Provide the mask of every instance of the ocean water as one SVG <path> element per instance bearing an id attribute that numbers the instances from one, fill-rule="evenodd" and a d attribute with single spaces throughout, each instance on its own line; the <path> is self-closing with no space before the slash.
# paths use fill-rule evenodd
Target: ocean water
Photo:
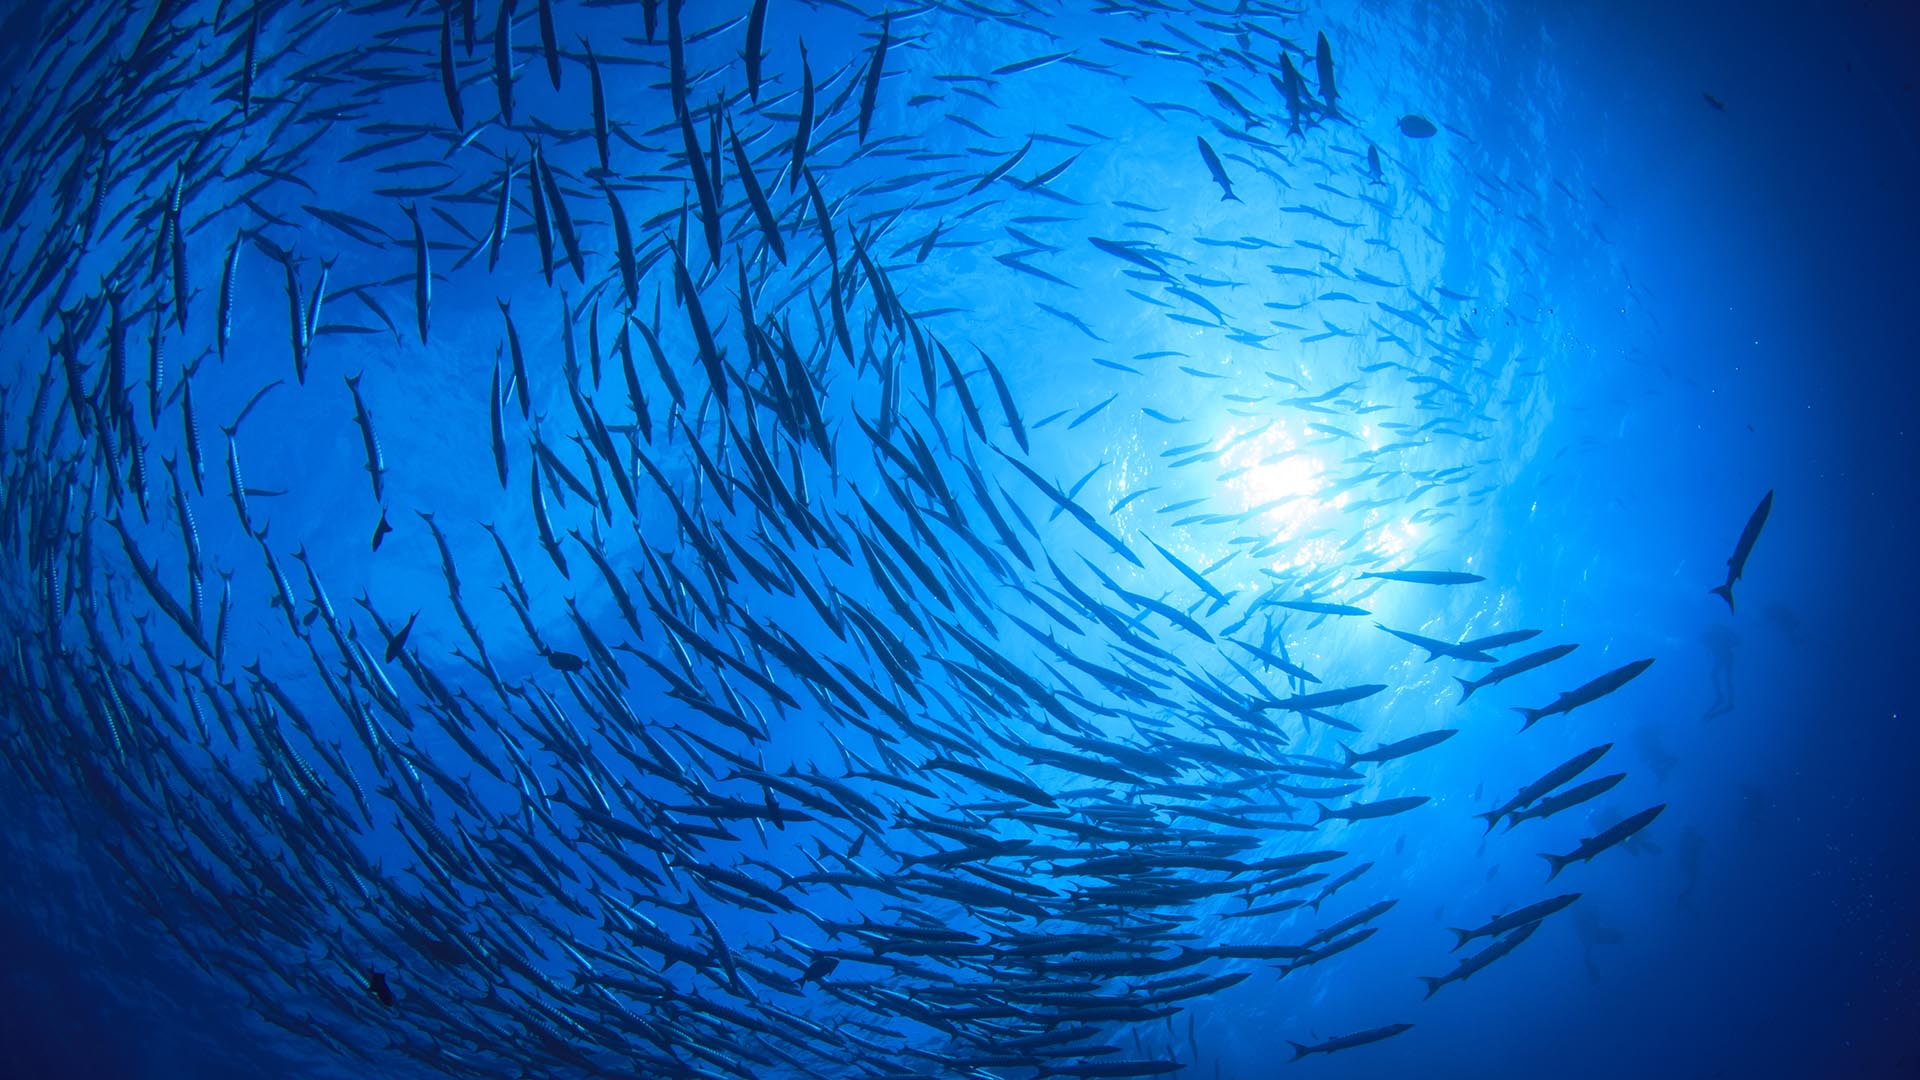
<path id="1" fill-rule="evenodd" d="M 542 1076 L 1909 1076 L 1919 1074 L 1911 723 L 1914 348 L 1901 331 L 1920 228 L 1914 18 L 1897 5 L 1042 2 L 952 3 L 315 3 L 8 5 L 0 260 L 0 696 L 1 1076 Z M 1593 797 L 1510 828 L 1480 819 L 1559 763 L 1608 748 L 1538 798 L 1617 776 Z"/>

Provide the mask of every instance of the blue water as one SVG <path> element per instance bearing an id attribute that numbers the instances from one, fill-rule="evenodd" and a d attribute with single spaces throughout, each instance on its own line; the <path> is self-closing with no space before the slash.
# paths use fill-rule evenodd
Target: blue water
<path id="1" fill-rule="evenodd" d="M 686 4 L 688 102 L 703 151 L 720 95 L 780 223 L 788 260 L 772 260 L 725 150 L 722 251 L 709 252 L 668 91 L 666 14 L 648 43 L 641 5 L 553 4 L 564 72 L 551 89 L 532 0 L 515 6 L 514 129 L 501 122 L 491 57 L 497 7 L 482 7 L 470 56 L 452 19 L 467 144 L 439 88 L 439 6 L 261 4 L 249 116 L 235 115 L 249 19 L 239 3 L 169 5 L 141 49 L 146 9 L 10 15 L 5 146 L 3 667 L 0 1076 L 539 1075 L 795 1075 L 1045 1076 L 999 1058 L 1019 1035 L 1086 1027 L 1062 1066 L 1149 1060 L 1192 1076 L 1909 1076 L 1918 1073 L 1910 725 L 1913 348 L 1902 334 L 1920 165 L 1913 20 L 1888 5 L 1314 4 L 1304 13 L 1162 4 L 895 5 L 864 152 L 856 128 L 882 9 L 769 1 L 760 103 L 744 99 L 747 3 Z M 1080 932 L 1072 860 L 1139 849 L 1033 826 L 1036 815 L 1138 812 L 1160 829 L 1256 839 L 1245 860 L 1330 849 L 1371 868 L 1321 905 L 1247 919 L 1234 892 L 1147 909 L 1179 925 L 1146 952 L 1295 943 L 1376 901 L 1395 901 L 1354 948 L 1297 971 L 1244 958 L 1092 980 L 1084 992 L 1117 1001 L 1170 974 L 1246 975 L 1163 1016 L 1074 1020 L 1009 947 L 1011 934 Z M 1199 796 L 1045 766 L 1020 747 L 1069 748 L 1035 684 L 1090 733 L 1165 758 L 1168 734 L 1278 759 L 1265 724 L 1315 758 L 1454 728 L 1441 745 L 1366 770 L 1352 801 L 1428 796 L 1403 816 L 1283 832 L 1179 816 Z M 811 790 L 848 817 L 679 835 L 675 865 L 629 842 L 623 864 L 585 835 L 583 770 L 648 806 L 808 804 L 738 775 L 729 753 L 842 784 Z M 173 490 L 187 478 L 181 380 L 190 379 L 206 480 L 193 494 L 207 630 L 232 575 L 223 667 L 178 629 L 131 570 L 114 519 L 182 604 L 190 590 Z M 582 35 L 592 42 L 608 92 L 611 175 L 641 261 L 635 315 L 659 333 L 683 411 L 636 330 L 629 342 L 653 432 L 641 438 L 616 347 L 623 277 L 597 165 Z M 836 339 L 814 206 L 786 184 L 802 36 L 820 90 L 810 163 L 833 213 L 853 359 Z M 786 419 L 739 327 L 743 265 L 762 326 L 779 323 L 809 367 L 833 458 Z M 1592 777 L 1627 774 L 1593 802 L 1484 837 L 1475 817 L 1564 759 L 1611 741 Z M 528 640 L 486 521 L 517 564 L 540 638 L 609 677 L 579 625 L 609 644 L 633 720 L 601 720 Z M 1582 897 L 1485 970 L 1424 1000 L 1422 985 L 1492 939 L 1451 954 L 1449 932 L 1566 891 Z M 1538 628 L 1500 660 L 1564 641 L 1571 656 L 1459 700 L 1483 664 L 1425 657 L 1372 624 L 1454 641 Z M 853 958 L 801 990 L 788 985 L 815 949 L 854 951 L 914 920 L 965 933 L 981 953 L 889 967 Z M 429 671 L 518 741 L 474 728 L 498 780 L 433 716 L 359 596 Z M 580 236 L 582 276 L 557 240 L 550 286 L 533 235 L 527 160 L 537 137 Z M 142 513 L 124 444 L 102 439 L 112 291 L 124 297 L 129 413 L 150 495 Z M 1281 39 L 1311 94 L 1319 32 L 1337 64 L 1339 112 L 1290 135 L 1278 76 Z M 906 813 L 1070 852 L 982 861 L 999 879 L 916 859 L 955 844 Z M 674 698 L 645 657 L 682 672 L 649 590 L 702 641 L 685 666 L 759 741 Z M 699 972 L 656 953 L 596 991 L 629 907 L 709 959 Z M 379 667 L 416 724 L 379 763 L 320 673 L 372 709 Z M 667 237 L 683 250 L 734 381 L 720 407 L 677 295 Z M 893 703 L 837 697 L 749 637 L 770 623 Z M 542 476 L 567 578 L 543 551 L 528 489 L 535 431 L 605 508 Z M 762 587 L 735 550 L 870 610 L 883 631 L 832 633 L 800 587 Z M 1315 801 L 1189 764 L 1180 776 L 1216 810 L 1288 800 L 1311 826 Z M 1617 693 L 1521 732 L 1516 713 L 1641 657 L 1656 663 Z M 1361 730 L 1217 702 L 1366 685 L 1386 690 L 1327 712 Z M 739 446 L 765 436 L 782 478 L 849 554 L 810 541 Z M 1656 804 L 1652 826 L 1548 883 L 1542 859 Z M 964 384 L 882 316 L 854 234 L 923 333 L 947 347 Z M 512 371 L 501 304 L 509 304 L 529 383 L 501 407 L 508 477 L 496 479 L 488 389 Z M 292 364 L 286 283 L 285 248 L 305 306 L 327 280 L 304 383 Z M 1710 595 L 1756 502 L 1775 496 L 1732 609 Z M 477 669 L 426 520 L 432 512 L 504 696 Z M 939 487 L 875 448 L 861 418 L 950 486 L 978 546 L 941 522 Z M 177 172 L 189 306 L 180 330 L 162 223 Z M 733 580 L 715 580 L 636 450 L 699 518 Z M 1031 779 L 1059 809 L 936 766 L 975 749 L 978 766 Z M 592 765 L 562 764 L 532 718 L 559 709 L 583 732 Z M 433 273 L 427 342 L 416 327 L 414 237 L 404 204 L 417 206 Z M 376 502 L 345 376 L 357 378 L 387 467 Z M 369 657 L 348 661 L 324 627 L 299 552 Z M 810 916 L 710 884 L 685 859 L 745 873 Z M 1287 1065 L 1297 1045 L 1399 1023 L 1405 1034 Z M 636 487 L 632 514 L 580 419 L 597 413 Z M 515 204 L 496 269 L 484 247 L 509 155 Z M 1471 572 L 1485 581 L 1442 587 L 1359 578 L 1400 568 Z M 1324 681 L 1296 685 L 1224 639 L 1280 650 Z M 1073 498 L 1139 565 L 1052 503 L 1014 462 Z M 795 881 L 856 863 L 907 893 Z M 1127 650 L 1060 575 L 1167 656 Z M 432 894 L 423 846 L 466 875 L 452 906 Z M 148 416 L 154 304 L 165 314 L 163 400 Z M 990 882 L 1028 907 L 954 903 L 949 884 Z M 980 509 L 975 472 L 1036 568 L 1023 566 Z M 234 430 L 253 534 L 233 505 L 222 432 Z M 223 260 L 237 247 L 229 344 L 216 353 Z M 601 548 L 636 608 L 632 622 L 571 529 Z M 64 312 L 84 374 L 79 409 L 58 355 Z M 890 633 L 917 667 L 913 699 L 879 654 Z M 1016 441 L 982 354 L 1003 374 L 1031 445 Z M 1268 605 L 1307 597 L 1371 612 L 1327 618 Z M 562 312 L 579 362 L 590 406 L 568 396 Z M 1194 140 L 1217 149 L 1238 201 L 1223 200 Z M 1211 643 L 1102 582 L 1196 619 Z M 1135 246 L 1162 274 L 1091 245 L 1090 236 Z M 268 717 L 229 736 L 210 705 Z M 788 1031 L 775 1056 L 740 1017 Z M 1227 595 L 1218 607 L 1155 543 Z M 1192 866 L 1147 887 L 1224 880 Z M 530 833 L 552 857 L 501 854 Z M 1250 130 L 1209 78 L 1263 121 Z M 278 604 L 269 552 L 296 603 Z"/>

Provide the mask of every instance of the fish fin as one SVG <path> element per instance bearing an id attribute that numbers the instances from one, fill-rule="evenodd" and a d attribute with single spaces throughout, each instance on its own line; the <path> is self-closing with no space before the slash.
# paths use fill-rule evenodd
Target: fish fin
<path id="1" fill-rule="evenodd" d="M 1552 881 L 1563 868 L 1571 861 L 1571 857 L 1560 856 L 1547 853 L 1541 853 L 1541 857 L 1547 861 L 1551 868 L 1548 881 Z"/>
<path id="2" fill-rule="evenodd" d="M 1455 934 L 1458 939 L 1452 951 L 1455 951 L 1464 946 L 1471 940 L 1474 935 L 1471 931 L 1449 927 L 1449 931 Z"/>
<path id="3" fill-rule="evenodd" d="M 1735 610 L 1734 600 L 1732 592 L 1732 582 L 1710 589 L 1710 594 L 1719 596 L 1725 600 L 1731 613 Z"/>
<path id="4" fill-rule="evenodd" d="M 1312 1049 L 1302 1044 L 1289 1040 L 1289 1044 L 1294 1050 L 1294 1054 L 1293 1061 L 1297 1061 L 1311 1053 Z"/>
<path id="5" fill-rule="evenodd" d="M 1320 824 L 1332 819 L 1334 815 L 1330 813 L 1324 803 L 1317 803 L 1316 806 L 1319 816 L 1315 824 Z"/>
<path id="6" fill-rule="evenodd" d="M 1476 683 L 1463 678 L 1455 677 L 1457 682 L 1462 686 L 1462 702 L 1466 701 L 1471 695 L 1477 687 Z"/>
<path id="7" fill-rule="evenodd" d="M 1344 742 L 1338 743 L 1345 756 L 1344 766 L 1350 768 L 1360 759 L 1360 755 L 1356 753 L 1349 747 Z"/>
<path id="8" fill-rule="evenodd" d="M 1522 707 L 1514 707 L 1515 711 L 1523 716 L 1524 721 L 1522 730 L 1526 730 L 1545 716 L 1547 711 L 1540 709 L 1534 709 Z"/>
<path id="9" fill-rule="evenodd" d="M 1477 814 L 1475 816 L 1485 820 L 1487 824 L 1485 835 L 1490 833 L 1499 822 L 1500 818 L 1505 815 L 1505 811 L 1497 810 L 1495 811 Z"/>
<path id="10" fill-rule="evenodd" d="M 1427 991 L 1424 999 L 1430 999 L 1446 982 L 1445 977 L 1429 977 L 1422 976 L 1418 977 L 1427 987 Z"/>

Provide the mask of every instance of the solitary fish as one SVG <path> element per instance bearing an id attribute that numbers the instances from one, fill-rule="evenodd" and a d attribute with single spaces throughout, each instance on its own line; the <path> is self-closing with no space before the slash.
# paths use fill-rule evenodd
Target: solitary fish
<path id="1" fill-rule="evenodd" d="M 1398 124 L 1403 134 L 1411 138 L 1425 139 L 1437 135 L 1437 127 L 1429 120 L 1422 116 L 1415 114 L 1408 114 L 1399 119 Z"/>
<path id="2" fill-rule="evenodd" d="M 1734 552 L 1727 562 L 1728 571 L 1725 583 L 1710 590 L 1711 594 L 1720 596 L 1727 602 L 1730 611 L 1734 610 L 1733 586 L 1742 576 L 1753 546 L 1769 515 L 1774 492 L 1770 489 L 1755 509 L 1744 527 Z"/>

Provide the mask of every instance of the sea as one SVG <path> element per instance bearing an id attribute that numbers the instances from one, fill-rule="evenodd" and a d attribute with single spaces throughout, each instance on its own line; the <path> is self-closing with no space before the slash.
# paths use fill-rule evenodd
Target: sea
<path id="1" fill-rule="evenodd" d="M 1920 1077 L 1915 543 L 1920 507 L 1913 261 L 1920 248 L 1920 11 L 1905 3 L 1361 0 L 5 0 L 0 35 L 0 1076 L 114 1078 L 1495 1078 Z"/>

